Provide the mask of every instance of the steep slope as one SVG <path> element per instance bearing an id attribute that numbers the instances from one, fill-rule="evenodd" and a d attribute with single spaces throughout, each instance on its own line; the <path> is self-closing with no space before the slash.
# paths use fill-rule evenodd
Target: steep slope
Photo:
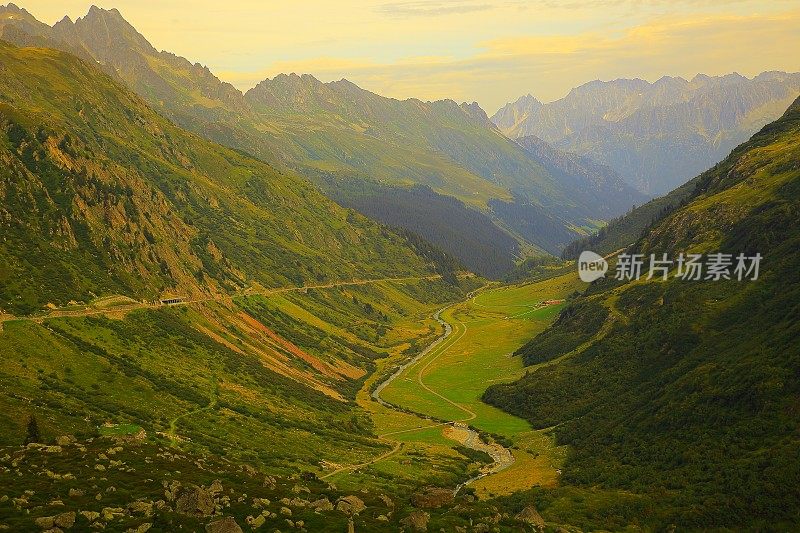
<path id="1" fill-rule="evenodd" d="M 535 136 L 526 136 L 515 139 L 519 144 L 544 166 L 548 172 L 573 191 L 573 196 L 588 204 L 593 202 L 608 215 L 622 213 L 634 205 L 643 203 L 649 198 L 628 184 L 610 167 L 600 164 L 585 156 L 580 156 L 554 148 L 552 145 Z"/>
<path id="2" fill-rule="evenodd" d="M 452 270 L 444 271 L 447 283 L 434 274 L 434 263 L 453 269 L 452 259 L 423 241 L 398 234 L 330 201 L 306 180 L 185 132 L 150 109 L 140 98 L 94 67 L 64 52 L 38 48 L 18 48 L 0 41 L 0 309 L 0 418 L 4 429 L 0 444 L 13 445 L 23 441 L 28 415 L 36 415 L 46 440 L 64 434 L 94 435 L 105 422 L 145 429 L 150 439 L 258 465 L 272 471 L 325 470 L 328 463 L 355 464 L 384 451 L 385 445 L 372 435 L 369 419 L 354 403 L 355 395 L 380 357 L 415 350 L 438 332 L 424 317 L 476 286 L 476 281 L 457 279 Z M 161 305 L 151 300 L 168 295 L 186 299 L 175 305 Z"/>
<path id="3" fill-rule="evenodd" d="M 778 119 L 733 151 L 723 162 L 701 175 L 683 205 L 666 213 L 629 251 L 646 254 L 690 252 L 760 253 L 763 257 L 758 280 L 685 281 L 672 277 L 667 281 L 598 281 L 562 312 L 555 324 L 518 351 L 532 369 L 520 382 L 489 388 L 484 399 L 530 420 L 537 427 L 554 427 L 560 442 L 571 445 L 572 453 L 562 478 L 566 485 L 577 488 L 602 487 L 610 511 L 616 489 L 638 496 L 638 506 L 617 506 L 612 514 L 658 529 L 673 524 L 682 529 L 796 529 L 800 521 L 796 502 L 800 501 L 800 442 L 798 404 L 800 397 L 799 353 L 800 248 L 800 98 Z"/>
<path id="4" fill-rule="evenodd" d="M 619 196 L 624 209 L 614 210 L 603 203 L 587 202 L 580 193 L 585 187 L 563 182 L 528 153 L 499 133 L 477 104 L 458 104 L 449 100 L 437 102 L 398 101 L 373 94 L 344 80 L 326 85 L 310 76 L 283 75 L 263 82 L 244 95 L 217 79 L 208 69 L 168 53 L 156 51 L 117 11 L 92 8 L 86 16 L 73 22 L 66 18 L 51 28 L 22 21 L 19 14 L 0 27 L 2 38 L 21 44 L 38 44 L 87 54 L 111 74 L 121 79 L 160 113 L 181 126 L 227 146 L 242 149 L 280 168 L 295 169 L 311 178 L 328 194 L 346 205 L 362 205 L 332 187 L 338 180 L 368 180 L 399 190 L 376 193 L 369 203 L 405 197 L 411 185 L 427 185 L 439 194 L 456 197 L 469 208 L 480 212 L 521 243 L 513 249 L 506 248 L 485 273 L 503 270 L 520 255 L 526 255 L 536 247 L 558 254 L 565 243 L 596 225 L 596 221 L 617 215 L 637 201 L 618 190 L 607 191 L 608 196 Z M 452 246 L 452 242 L 440 240 L 433 243 L 454 253 L 463 263 L 468 261 L 472 250 Z M 434 217 L 421 220 L 427 237 L 434 238 L 443 221 Z M 459 241 L 471 241 L 467 228 L 453 228 L 460 232 Z M 510 213 L 522 214 L 527 223 L 518 225 Z M 398 205 L 389 204 L 380 213 L 402 208 Z M 435 213 L 433 203 L 424 210 Z"/>
<path id="5" fill-rule="evenodd" d="M 424 259 L 414 254 L 403 239 L 323 197 L 309 182 L 289 173 L 282 173 L 255 159 L 212 144 L 176 128 L 111 79 L 72 56 L 51 50 L 19 49 L 0 42 L 3 75 L 0 81 L 0 185 L 3 234 L 0 306 L 9 311 L 29 312 L 47 303 L 64 304 L 71 300 L 88 300 L 95 294 L 119 292 L 138 298 L 153 299 L 166 292 L 187 296 L 237 290 L 252 285 L 275 286 L 358 277 L 391 277 L 432 272 Z"/>
<path id="6" fill-rule="evenodd" d="M 491 118 L 510 137 L 537 136 L 559 148 L 587 156 L 614 169 L 630 184 L 649 195 L 661 195 L 681 185 L 692 177 L 721 160 L 734 147 L 745 140 L 762 126 L 778 117 L 800 92 L 800 75 L 766 71 L 750 80 L 736 73 L 718 77 L 698 75 L 691 80 L 666 76 L 653 83 L 638 79 L 622 79 L 606 82 L 594 81 L 573 89 L 566 97 L 545 105 L 529 95 L 505 106 Z"/>

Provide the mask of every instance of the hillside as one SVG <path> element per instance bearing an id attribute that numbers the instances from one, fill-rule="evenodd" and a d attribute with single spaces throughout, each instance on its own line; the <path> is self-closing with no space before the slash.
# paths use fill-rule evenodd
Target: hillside
<path id="1" fill-rule="evenodd" d="M 25 437 L 28 416 L 36 416 L 44 442 L 65 434 L 89 438 L 105 424 L 141 430 L 163 444 L 257 466 L 270 472 L 325 471 L 332 464 L 358 463 L 387 447 L 372 434 L 370 418 L 355 405 L 355 395 L 380 358 L 414 352 L 438 331 L 427 318 L 435 309 L 475 288 L 477 280 L 456 278 L 453 259 L 415 236 L 400 235 L 332 202 L 304 179 L 185 132 L 152 111 L 140 98 L 97 69 L 64 52 L 38 48 L 18 48 L 0 41 L 0 227 L 0 306 L 0 407 L 3 429 L 0 446 L 20 445 Z M 464 475 L 464 464 L 453 461 L 436 471 L 448 479 Z M 151 302 L 166 295 L 183 299 L 173 306 Z"/>
<path id="2" fill-rule="evenodd" d="M 585 156 L 611 167 L 629 183 L 650 196 L 663 195 L 723 159 L 735 146 L 744 141 L 764 125 L 777 118 L 800 93 L 800 73 L 765 72 L 751 79 L 735 73 L 718 77 L 699 74 L 690 80 L 666 76 L 652 83 L 639 79 L 621 79 L 605 82 L 593 81 L 572 89 L 564 98 L 545 104 L 528 94 L 500 109 L 491 119 L 502 131 L 512 137 L 537 136 L 559 148 Z"/>
<path id="3" fill-rule="evenodd" d="M 364 90 L 345 80 L 323 84 L 311 76 L 283 75 L 262 82 L 245 95 L 215 77 L 208 69 L 166 52 L 159 52 L 116 11 L 92 7 L 87 15 L 73 22 L 68 17 L 51 27 L 37 22 L 30 14 L 10 6 L 2 9 L 0 37 L 21 45 L 45 45 L 89 57 L 102 68 L 125 83 L 158 112 L 180 126 L 216 142 L 245 151 L 281 169 L 295 170 L 313 180 L 327 195 L 357 209 L 364 205 L 364 191 L 356 198 L 343 194 L 335 185 L 343 180 L 355 183 L 365 180 L 380 183 L 367 203 L 387 202 L 385 206 L 366 213 L 372 216 L 399 211 L 411 185 L 426 185 L 439 195 L 455 197 L 468 208 L 518 241 L 518 246 L 495 249 L 483 274 L 505 271 L 519 256 L 544 251 L 558 254 L 566 243 L 596 227 L 599 221 L 618 215 L 643 198 L 630 189 L 606 188 L 602 180 L 594 182 L 593 197 L 586 196 L 586 176 L 550 172 L 536 158 L 500 133 L 477 104 L 458 104 L 452 101 L 424 102 L 417 100 L 396 101 Z M 475 249 L 456 245 L 438 230 L 444 219 L 434 216 L 441 199 L 431 196 L 432 203 L 420 209 L 430 215 L 404 227 L 426 236 L 467 264 Z M 459 242 L 475 241 L 468 228 L 454 226 Z M 462 213 L 461 217 L 476 217 L 471 213 Z"/>
<path id="4" fill-rule="evenodd" d="M 0 42 L 3 76 L 0 82 L 0 143 L 3 241 L 0 306 L 8 311 L 28 313 L 49 303 L 60 305 L 111 292 L 152 300 L 165 293 L 190 296 L 239 290 L 254 285 L 277 286 L 360 277 L 390 277 L 433 272 L 425 259 L 415 255 L 404 240 L 354 212 L 339 207 L 298 176 L 278 171 L 255 159 L 207 142 L 179 129 L 149 109 L 144 102 L 100 72 L 66 53 L 40 49 L 20 49 Z"/>
<path id="5" fill-rule="evenodd" d="M 697 178 L 695 188 L 678 208 L 669 210 L 628 251 L 640 253 L 720 252 L 763 256 L 758 280 L 685 281 L 678 279 L 623 282 L 609 279 L 596 282 L 564 310 L 554 325 L 517 351 L 530 367 L 527 376 L 515 383 L 490 387 L 484 400 L 528 419 L 536 428 L 553 427 L 560 443 L 570 445 L 572 452 L 563 472 L 564 488 L 544 499 L 551 515 L 569 515 L 569 500 L 580 494 L 606 509 L 603 513 L 625 523 L 633 520 L 650 528 L 780 530 L 795 529 L 800 521 L 796 511 L 800 485 L 798 415 L 800 353 L 796 340 L 800 332 L 798 309 L 800 282 L 800 98 L 777 121 L 765 127 L 723 161 Z M 591 516 L 583 516 L 585 528 L 602 527 Z M 619 492 L 627 494 L 628 504 L 614 498 Z M 573 508 L 575 524 L 580 513 Z"/>

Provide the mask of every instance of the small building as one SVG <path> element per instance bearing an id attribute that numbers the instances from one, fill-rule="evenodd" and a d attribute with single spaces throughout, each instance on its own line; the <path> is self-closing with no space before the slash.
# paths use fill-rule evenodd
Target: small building
<path id="1" fill-rule="evenodd" d="M 165 298 L 160 300 L 161 305 L 174 305 L 182 303 L 186 300 L 185 299 L 181 297 L 173 297 L 169 298 Z"/>

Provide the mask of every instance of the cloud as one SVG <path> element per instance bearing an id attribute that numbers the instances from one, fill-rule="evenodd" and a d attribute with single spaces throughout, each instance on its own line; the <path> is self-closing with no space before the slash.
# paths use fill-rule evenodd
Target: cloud
<path id="1" fill-rule="evenodd" d="M 691 77 L 699 72 L 714 75 L 736 71 L 751 76 L 766 70 L 800 71 L 800 57 L 795 53 L 800 47 L 800 9 L 780 13 L 741 15 L 722 14 L 654 16 L 632 27 L 606 31 L 586 31 L 574 34 L 528 35 L 490 39 L 477 43 L 475 52 L 467 57 L 437 56 L 407 56 L 391 62 L 381 62 L 368 58 L 321 58 L 310 60 L 276 62 L 260 73 L 271 75 L 281 72 L 308 72 L 324 80 L 346 78 L 369 90 L 392 97 L 431 99 L 451 98 L 477 101 L 491 111 L 522 94 L 531 93 L 545 101 L 561 97 L 571 88 L 590 80 L 638 77 L 653 81 L 664 75 Z M 241 73 L 238 83 L 224 73 L 223 77 L 241 86 Z M 251 74 L 249 86 L 258 81 Z"/>
<path id="2" fill-rule="evenodd" d="M 382 14 L 397 17 L 430 16 L 470 13 L 492 9 L 491 5 L 482 3 L 468 2 L 456 0 L 444 1 L 409 1 L 385 3 L 376 7 L 375 11 Z"/>

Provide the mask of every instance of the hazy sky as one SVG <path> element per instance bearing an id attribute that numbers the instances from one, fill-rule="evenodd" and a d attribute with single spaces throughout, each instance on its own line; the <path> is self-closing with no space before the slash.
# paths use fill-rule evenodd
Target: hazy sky
<path id="1" fill-rule="evenodd" d="M 572 87 L 591 80 L 638 77 L 652 81 L 666 74 L 690 78 L 699 72 L 713 75 L 736 71 L 749 77 L 765 70 L 800 71 L 800 0 L 736 1 L 710 0 L 566 0 L 499 1 L 483 0 L 391 1 L 215 1 L 95 0 L 98 7 L 115 8 L 157 47 L 206 65 L 221 78 L 244 90 L 281 72 L 311 73 L 324 81 L 347 78 L 365 88 L 384 95 L 401 98 L 476 100 L 489 112 L 527 92 L 545 101 L 559 99 Z M 87 13 L 90 2 L 75 0 L 15 0 L 35 16 L 50 25 L 67 14 L 74 19 Z"/>

